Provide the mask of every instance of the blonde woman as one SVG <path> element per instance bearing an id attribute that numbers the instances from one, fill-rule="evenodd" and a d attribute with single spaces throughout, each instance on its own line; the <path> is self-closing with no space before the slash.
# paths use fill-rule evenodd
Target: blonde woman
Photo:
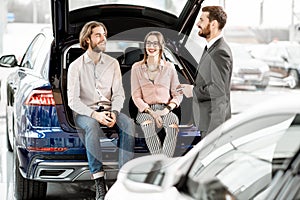
<path id="1" fill-rule="evenodd" d="M 165 42 L 162 34 L 156 31 L 152 31 L 146 35 L 144 42 L 144 59 L 133 64 L 131 74 L 131 86 L 132 98 L 138 109 L 136 120 L 140 125 L 145 135 L 146 142 L 151 154 L 164 154 L 169 157 L 173 156 L 175 150 L 178 132 L 178 128 L 179 118 L 171 111 L 175 108 L 179 106 L 182 100 L 182 95 L 176 93 L 176 88 L 179 84 L 178 76 L 175 68 L 173 64 L 162 59 L 162 56 Z M 164 142 L 162 145 L 156 131 L 155 125 L 156 127 L 165 129 L 166 135 Z"/>

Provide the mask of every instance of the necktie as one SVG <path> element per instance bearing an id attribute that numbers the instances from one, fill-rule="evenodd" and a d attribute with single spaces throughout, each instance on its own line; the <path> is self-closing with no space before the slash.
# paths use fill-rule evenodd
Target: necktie
<path id="1" fill-rule="evenodd" d="M 207 46 L 205 46 L 202 56 L 207 53 L 207 49 L 208 50 Z"/>
<path id="2" fill-rule="evenodd" d="M 199 70 L 200 64 L 203 58 L 208 54 L 207 49 L 208 49 L 206 45 L 205 47 L 202 54 L 198 67 L 197 66 L 196 72 L 194 77 L 195 79 L 197 75 Z"/>
<path id="3" fill-rule="evenodd" d="M 200 61 L 201 64 L 201 60 L 205 57 L 206 54 L 207 56 L 207 51 L 208 49 L 206 45 L 205 47 L 202 54 Z"/>

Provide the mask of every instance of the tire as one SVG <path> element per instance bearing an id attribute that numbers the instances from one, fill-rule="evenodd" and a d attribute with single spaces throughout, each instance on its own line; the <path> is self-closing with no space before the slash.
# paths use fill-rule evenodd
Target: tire
<path id="1" fill-rule="evenodd" d="M 299 76 L 297 70 L 294 69 L 289 71 L 289 76 L 287 76 L 291 79 L 291 83 L 290 81 L 289 86 L 291 89 L 295 89 L 299 84 Z"/>
<path id="2" fill-rule="evenodd" d="M 256 85 L 255 85 L 257 89 L 262 91 L 266 89 L 269 83 L 269 77 L 265 76 L 264 75 L 262 82 L 260 84 Z"/>
<path id="3" fill-rule="evenodd" d="M 256 85 L 256 88 L 261 91 L 264 91 L 267 87 L 267 85 Z"/>
<path id="4" fill-rule="evenodd" d="M 14 161 L 15 165 L 14 170 L 14 190 L 15 198 L 18 200 L 30 200 L 35 199 L 39 200 L 41 199 L 45 199 L 47 190 L 47 182 L 43 182 L 26 179 L 21 175 L 19 168 L 19 160 L 17 155 L 16 154 L 17 150 L 15 150 L 14 153 Z"/>

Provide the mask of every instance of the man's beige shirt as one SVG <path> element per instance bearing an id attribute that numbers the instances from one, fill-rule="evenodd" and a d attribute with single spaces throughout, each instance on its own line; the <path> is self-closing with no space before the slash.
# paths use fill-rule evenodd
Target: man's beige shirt
<path id="1" fill-rule="evenodd" d="M 86 51 L 85 53 L 70 64 L 68 71 L 67 91 L 68 97 L 68 105 L 75 113 L 88 116 L 91 116 L 92 112 L 97 109 L 101 105 L 111 105 L 111 110 L 115 110 L 119 112 L 122 109 L 125 97 L 123 88 L 122 83 L 122 77 L 119 64 L 117 60 L 108 55 L 104 53 L 102 53 L 100 61 L 95 65 L 88 55 Z"/>

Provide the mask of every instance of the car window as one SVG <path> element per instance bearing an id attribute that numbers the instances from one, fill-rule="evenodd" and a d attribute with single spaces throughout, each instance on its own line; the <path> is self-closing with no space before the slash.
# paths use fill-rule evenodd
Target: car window
<path id="1" fill-rule="evenodd" d="M 300 186 L 299 181 L 300 183 L 300 177 L 298 176 L 293 179 L 295 179 L 292 184 L 290 193 L 288 194 L 290 194 L 289 197 L 291 199 L 300 199 Z"/>
<path id="2" fill-rule="evenodd" d="M 286 166 L 282 167 L 282 169 L 277 171 L 273 178 L 272 182 L 271 183 L 265 191 L 264 191 L 254 198 L 258 200 L 265 199 L 300 199 L 300 151 L 299 146 L 297 151 L 293 156 L 293 157 L 289 163 L 288 161 Z"/>
<path id="3" fill-rule="evenodd" d="M 109 40 L 107 43 L 106 49 L 110 51 L 108 52 L 124 52 L 125 50 L 126 49 L 130 47 L 134 47 L 138 48 L 142 47 L 142 43 L 136 42 L 117 41 Z"/>
<path id="4" fill-rule="evenodd" d="M 40 34 L 36 36 L 28 48 L 24 56 L 22 61 L 21 66 L 26 68 L 33 69 L 37 60 L 44 59 L 39 55 L 40 51 L 42 48 L 46 38 L 45 37 L 43 34 Z"/>
<path id="5" fill-rule="evenodd" d="M 124 64 L 124 58 L 121 58 L 129 50 L 137 49 L 141 49 L 141 53 L 143 54 L 143 43 L 141 42 L 124 41 L 112 40 L 108 40 L 105 53 L 113 57 L 118 59 L 120 65 Z M 75 44 L 77 45 L 72 45 L 66 52 L 66 62 L 64 66 L 64 68 L 68 68 L 68 65 L 77 58 L 84 52 L 80 47 L 79 44 Z M 183 69 L 174 55 L 168 48 L 165 48 L 163 56 L 164 59 L 171 62 L 172 63 L 177 65 L 180 70 Z M 70 53 L 73 52 L 73 55 L 69 55 L 67 54 L 72 54 Z M 143 58 L 139 59 L 140 60 Z"/>
<path id="6" fill-rule="evenodd" d="M 201 154 L 201 159 L 197 159 L 192 167 L 188 176 L 188 180 L 187 184 L 190 189 L 189 193 L 197 199 L 199 192 L 197 186 L 200 182 L 208 180 L 215 176 L 235 195 L 241 199 L 249 198 L 256 193 L 250 193 L 253 191 L 257 192 L 257 190 L 250 190 L 256 187 L 264 188 L 269 184 L 272 178 L 273 167 L 272 162 L 276 154 L 276 150 L 278 149 L 278 143 L 290 133 L 295 131 L 295 128 L 300 129 L 299 125 L 292 125 L 295 116 L 290 116 L 289 118 L 283 117 L 285 120 L 279 123 L 273 123 L 260 129 L 232 141 L 212 151 L 205 158 Z M 242 125 L 233 131 L 241 131 L 251 129 L 250 126 L 260 122 L 272 120 L 272 116 L 268 116 L 263 119 L 256 119 L 246 125 Z M 294 139 L 294 143 L 298 144 L 288 149 L 289 143 L 284 143 L 286 152 L 295 151 L 294 147 L 299 145 L 300 141 Z M 242 196 L 246 194 L 248 196 Z"/>

